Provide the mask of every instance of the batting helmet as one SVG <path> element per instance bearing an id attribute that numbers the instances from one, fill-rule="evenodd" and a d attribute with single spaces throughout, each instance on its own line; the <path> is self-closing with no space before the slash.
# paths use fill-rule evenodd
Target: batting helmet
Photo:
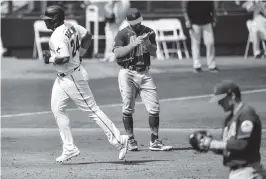
<path id="1" fill-rule="evenodd" d="M 65 13 L 62 7 L 61 7 L 57 5 L 51 5 L 53 6 L 48 6 L 46 10 L 44 15 L 41 16 L 41 19 L 46 20 L 51 20 L 50 23 L 53 24 L 54 28 L 61 24 L 64 21 L 65 17 Z"/>

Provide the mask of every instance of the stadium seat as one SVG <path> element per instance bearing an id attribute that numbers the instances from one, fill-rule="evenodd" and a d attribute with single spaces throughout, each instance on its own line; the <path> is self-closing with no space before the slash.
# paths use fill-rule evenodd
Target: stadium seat
<path id="1" fill-rule="evenodd" d="M 45 24 L 43 20 L 37 20 L 36 22 L 35 20 L 33 27 L 34 25 L 34 35 L 35 35 L 33 51 L 33 58 L 37 58 L 37 54 L 38 55 L 38 59 L 42 60 L 43 58 L 43 53 L 42 44 L 44 43 L 48 43 L 49 41 L 50 35 L 48 36 L 41 36 L 40 33 L 50 33 L 51 35 L 52 31 L 48 29 L 47 29 Z M 65 20 L 65 22 L 73 24 L 77 24 L 79 23 L 75 20 Z"/>
<path id="2" fill-rule="evenodd" d="M 247 59 L 248 54 L 250 46 L 251 42 L 252 44 L 252 39 L 250 35 L 250 33 L 249 33 L 247 42 L 245 51 L 244 55 L 244 59 Z M 249 32 L 250 32 L 250 31 L 252 27 L 252 21 L 250 20 L 249 19 L 246 23 L 247 28 Z M 265 41 L 262 41 L 262 46 L 264 51 L 266 51 L 266 46 Z"/>
<path id="3" fill-rule="evenodd" d="M 170 57 L 170 53 L 176 53 L 178 57 L 179 60 L 182 60 L 183 58 L 182 52 L 184 52 L 187 59 L 189 59 L 189 53 L 187 48 L 186 39 L 187 39 L 184 33 L 182 25 L 179 19 L 173 18 L 175 19 L 160 19 L 156 21 L 156 40 L 159 45 L 159 47 L 161 43 L 163 47 L 158 49 L 159 52 L 162 51 L 161 53 L 164 54 L 164 59 L 169 59 Z M 169 48 L 169 45 L 166 44 L 170 42 L 171 44 L 172 42 L 172 48 Z M 181 43 L 183 46 L 183 48 L 181 48 Z"/>

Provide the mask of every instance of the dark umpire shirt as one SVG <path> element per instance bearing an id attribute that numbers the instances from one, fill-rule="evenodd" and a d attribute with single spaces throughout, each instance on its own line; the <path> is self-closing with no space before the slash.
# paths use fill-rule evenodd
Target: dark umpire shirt
<path id="1" fill-rule="evenodd" d="M 122 60 L 129 61 L 130 62 L 126 65 L 129 66 L 150 66 L 150 55 L 145 45 L 143 44 L 136 46 L 129 54 L 128 54 L 124 57 L 119 58 L 118 57 L 117 62 L 119 65 L 119 61 L 124 61 Z M 142 30 L 138 33 L 137 33 L 129 26 L 119 31 L 115 39 L 114 49 L 118 47 L 126 46 L 136 39 L 136 37 L 140 36 L 149 32 L 153 31 L 152 29 L 143 25 L 141 26 Z M 149 39 L 152 44 L 156 44 L 155 35 L 150 35 Z"/>
<path id="2" fill-rule="evenodd" d="M 185 3 L 185 9 L 188 15 L 189 19 L 192 25 L 193 24 L 200 25 L 204 25 L 212 22 L 213 21 L 214 3 L 213 1 L 189 1 Z"/>
<path id="3" fill-rule="evenodd" d="M 224 155 L 224 165 L 230 167 L 231 169 L 235 169 L 241 167 L 247 166 L 253 163 L 260 162 L 261 157 L 260 155 L 261 133 L 261 122 L 259 117 L 253 108 L 245 104 L 244 104 L 235 115 L 229 115 L 226 120 L 225 125 L 223 132 L 223 140 L 229 140 L 232 138 L 235 140 L 247 140 L 248 142 L 247 146 L 244 150 L 240 151 L 232 151 L 224 150 L 223 157 Z"/>

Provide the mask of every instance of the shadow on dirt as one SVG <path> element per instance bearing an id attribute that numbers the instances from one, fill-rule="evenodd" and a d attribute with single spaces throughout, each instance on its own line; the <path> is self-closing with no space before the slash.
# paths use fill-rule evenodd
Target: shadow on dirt
<path id="1" fill-rule="evenodd" d="M 160 162 L 165 162 L 170 160 L 132 160 L 128 161 L 126 160 L 124 161 L 112 161 L 96 162 L 87 162 L 71 163 L 65 163 L 62 165 L 82 165 L 97 164 L 110 164 L 125 165 L 140 165 L 145 163 Z"/>

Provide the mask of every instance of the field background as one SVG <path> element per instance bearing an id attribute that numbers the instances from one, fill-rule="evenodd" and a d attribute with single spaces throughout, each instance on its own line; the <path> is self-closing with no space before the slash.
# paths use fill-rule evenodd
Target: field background
<path id="1" fill-rule="evenodd" d="M 45 65 L 39 61 L 28 59 L 18 60 L 14 58 L 2 58 L 1 63 L 1 152 L 2 179 L 17 179 L 21 178 L 34 179 L 48 179 L 52 178 L 61 179 L 70 178 L 123 179 L 128 178 L 135 179 L 158 178 L 177 179 L 207 178 L 220 179 L 227 178 L 228 170 L 222 166 L 222 157 L 211 153 L 203 154 L 196 153 L 189 148 L 188 141 L 188 135 L 193 131 L 200 128 L 207 129 L 217 137 L 219 137 L 224 116 L 223 111 L 216 105 L 208 103 L 209 96 L 213 91 L 213 86 L 218 82 L 224 79 L 230 79 L 238 83 L 244 92 L 243 99 L 256 109 L 261 118 L 263 125 L 262 148 L 262 163 L 266 165 L 266 135 L 265 131 L 266 121 L 266 60 L 255 60 L 251 59 L 245 60 L 241 57 L 221 57 L 216 60 L 221 73 L 211 73 L 205 70 L 199 74 L 192 73 L 192 60 L 181 60 L 153 61 L 151 72 L 158 89 L 158 93 L 161 100 L 160 131 L 160 137 L 165 144 L 173 145 L 174 150 L 169 152 L 152 152 L 148 150 L 149 140 L 148 115 L 142 103 L 138 100 L 134 117 L 135 134 L 139 144 L 139 152 L 129 152 L 125 161 L 118 161 L 118 151 L 109 144 L 105 136 L 98 128 L 83 112 L 79 111 L 73 103 L 69 104 L 69 113 L 75 142 L 81 151 L 81 155 L 63 165 L 55 164 L 55 158 L 61 154 L 61 142 L 56 124 L 50 109 L 50 95 L 56 73 L 51 65 Z M 97 103 L 101 108 L 113 121 L 117 127 L 121 129 L 121 133 L 125 133 L 121 117 L 121 97 L 118 90 L 117 77 L 119 67 L 114 63 L 103 63 L 97 60 L 89 60 L 85 59 L 84 64 L 91 78 L 89 83 Z"/>

